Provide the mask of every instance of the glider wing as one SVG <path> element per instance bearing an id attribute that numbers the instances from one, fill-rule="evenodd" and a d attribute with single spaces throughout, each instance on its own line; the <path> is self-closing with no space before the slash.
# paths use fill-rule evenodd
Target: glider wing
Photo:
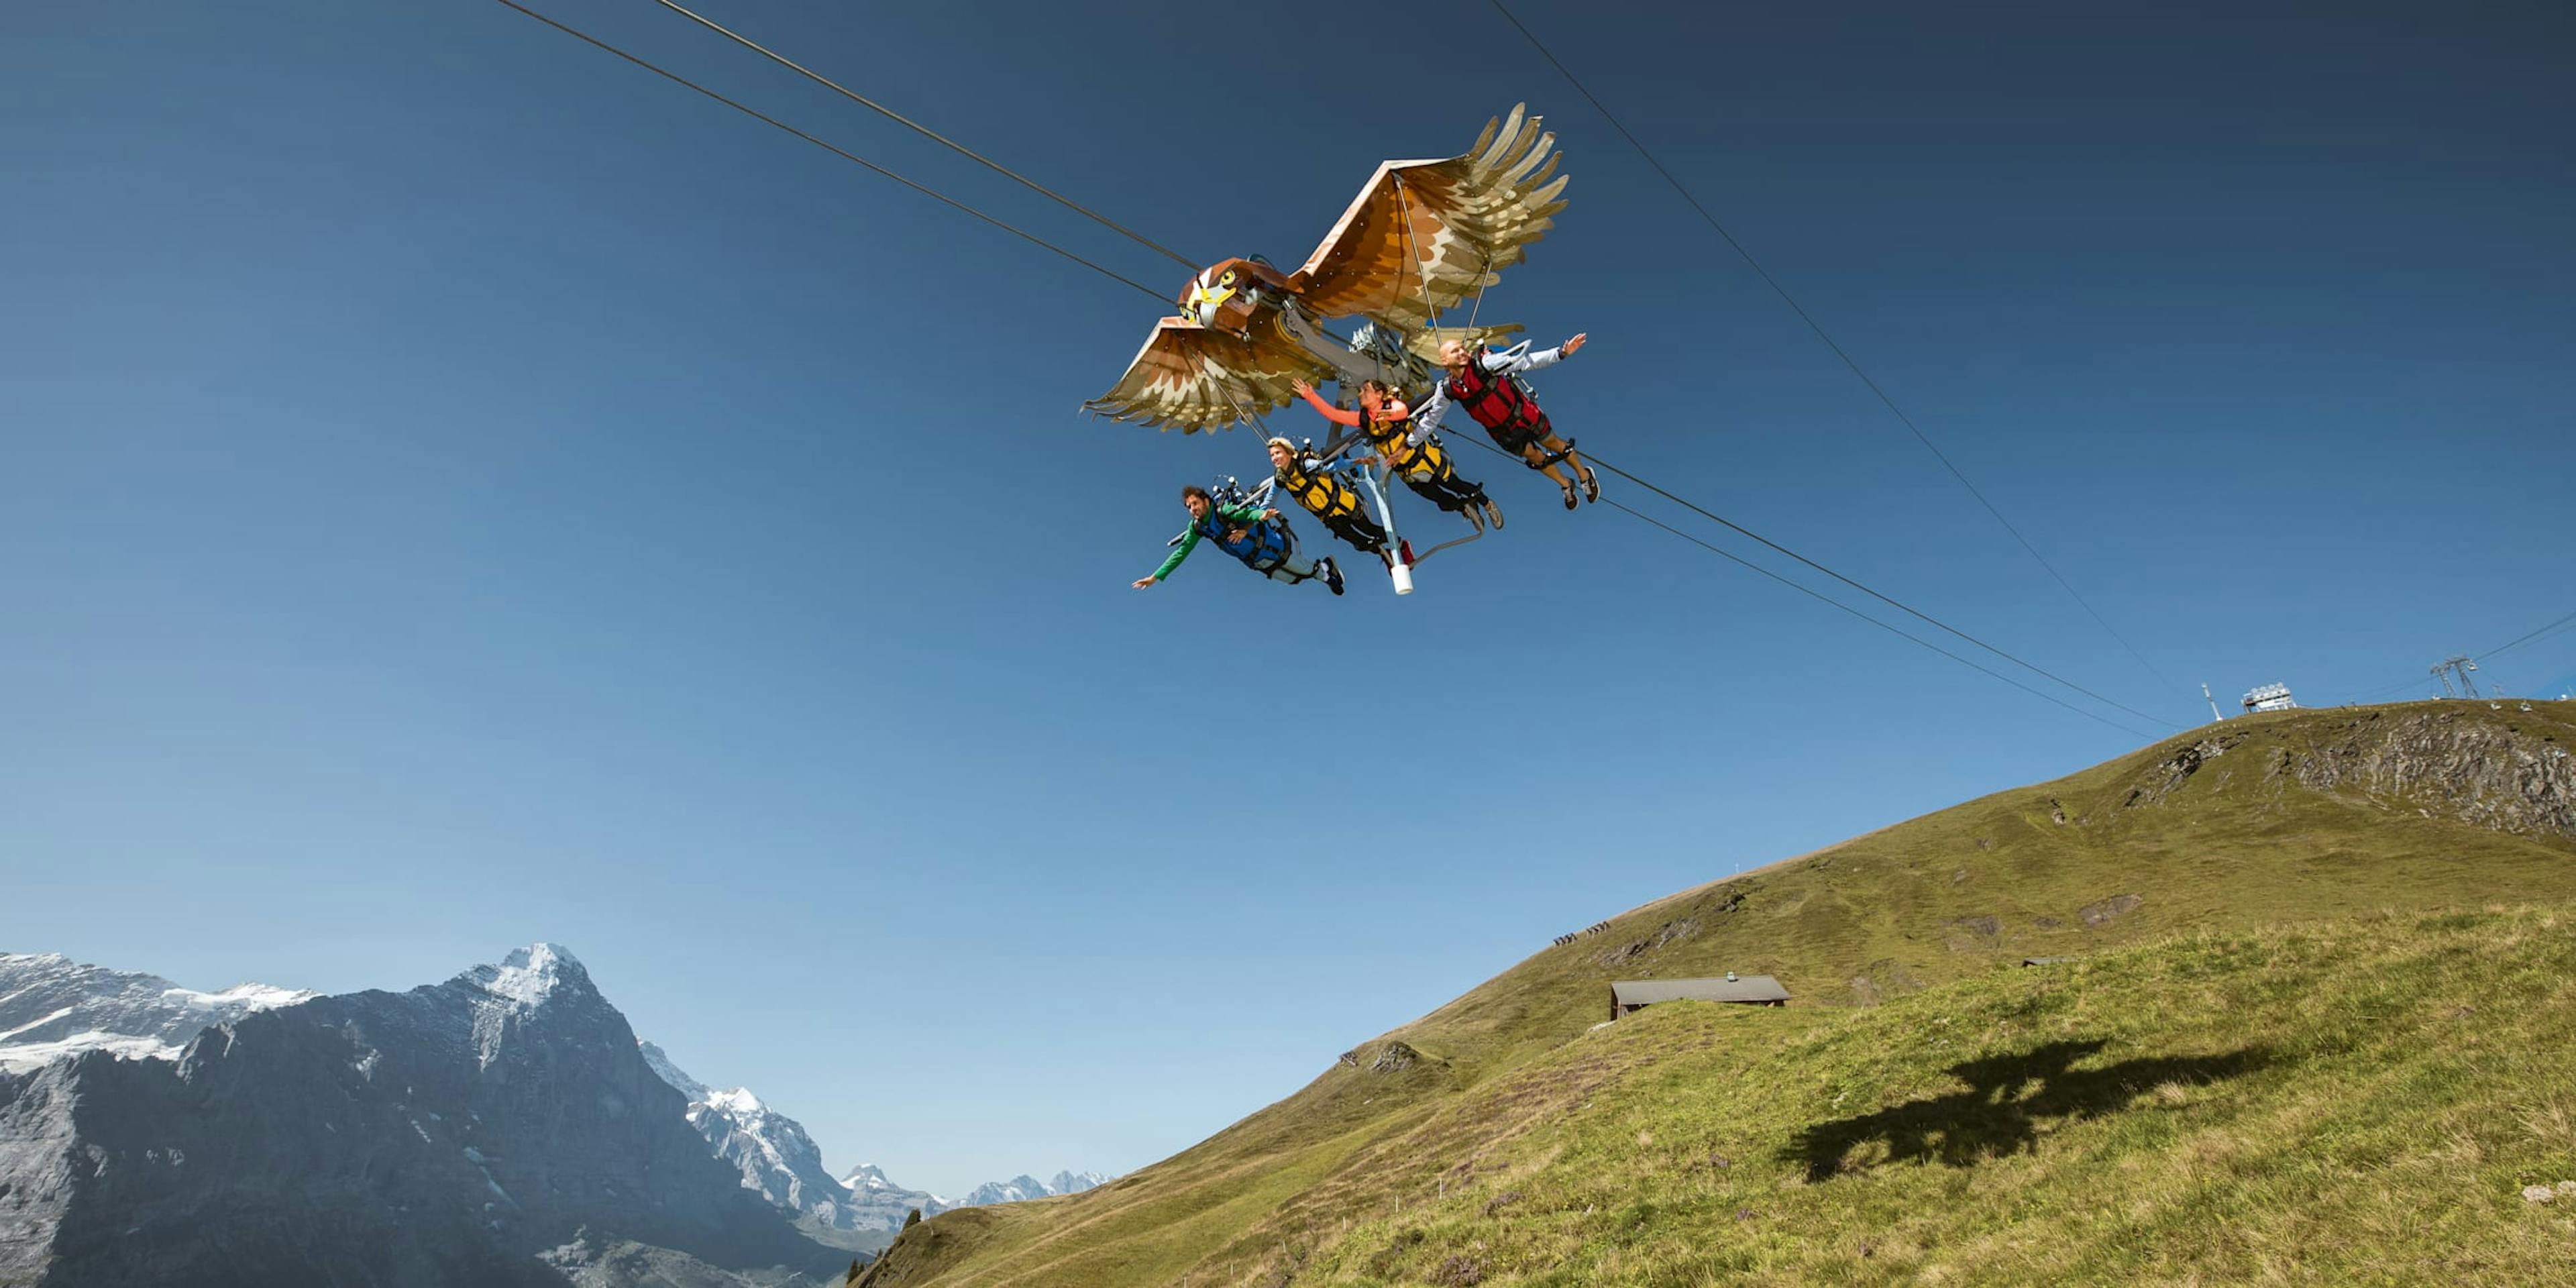
<path id="1" fill-rule="evenodd" d="M 1505 119 L 1490 121 L 1469 153 L 1443 160 L 1389 161 L 1380 166 L 1307 263 L 1291 278 L 1290 289 L 1314 316 L 1326 318 L 1358 315 L 1410 333 L 1429 325 L 1434 310 L 1447 310 L 1496 281 L 1500 270 L 1523 260 L 1527 248 L 1550 229 L 1568 177 L 1552 177 L 1559 159 L 1552 134 L 1541 132 L 1541 121 L 1517 104 Z"/>
<path id="2" fill-rule="evenodd" d="M 1248 338 L 1205 327 L 1181 317 L 1162 318 L 1124 375 L 1110 391 L 1085 404 L 1085 409 L 1121 421 L 1138 421 L 1166 429 L 1177 426 L 1187 433 L 1231 427 L 1293 400 L 1292 380 L 1331 381 L 1335 372 L 1289 340 L 1275 337 L 1269 325 L 1254 325 Z"/>

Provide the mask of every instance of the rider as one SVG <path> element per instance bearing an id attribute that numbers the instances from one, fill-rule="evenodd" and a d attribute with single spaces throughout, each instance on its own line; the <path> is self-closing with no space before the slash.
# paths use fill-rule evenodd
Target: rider
<path id="1" fill-rule="evenodd" d="M 1333 472 L 1329 464 L 1321 459 L 1301 456 L 1294 444 L 1282 436 L 1266 441 L 1278 489 L 1293 497 L 1336 536 L 1362 552 L 1376 554 L 1392 568 L 1392 557 L 1387 550 L 1387 532 L 1367 511 L 1361 495 Z"/>
<path id="2" fill-rule="evenodd" d="M 1541 470 L 1561 487 L 1568 510 L 1578 506 L 1576 485 L 1557 469 L 1558 462 L 1571 462 L 1580 479 L 1583 499 L 1598 500 L 1598 477 L 1573 451 L 1572 441 L 1556 435 L 1546 414 L 1516 376 L 1547 367 L 1583 348 L 1587 334 L 1577 334 L 1556 349 L 1534 352 L 1472 349 L 1461 340 L 1444 340 L 1439 355 L 1447 376 L 1436 383 L 1430 397 L 1415 415 L 1416 434 L 1433 430 L 1451 403 L 1461 404 L 1503 449 L 1521 455 L 1531 469 Z"/>
<path id="3" fill-rule="evenodd" d="M 1359 428 L 1367 442 L 1407 486 L 1445 512 L 1464 514 L 1480 531 L 1489 519 L 1494 528 L 1502 527 L 1502 514 L 1479 485 L 1458 478 L 1443 444 L 1411 423 L 1411 411 L 1391 386 L 1377 379 L 1363 380 L 1358 389 L 1359 410 L 1342 409 L 1329 404 L 1301 378 L 1292 382 L 1293 389 L 1319 413 L 1336 425 Z"/>
<path id="4" fill-rule="evenodd" d="M 1206 489 L 1194 485 L 1183 488 L 1182 499 L 1191 516 L 1191 524 L 1176 541 L 1177 547 L 1153 573 L 1131 584 L 1137 589 L 1148 588 L 1167 578 L 1192 552 L 1202 538 L 1213 539 L 1219 547 L 1252 569 L 1273 579 L 1293 584 L 1321 576 L 1335 596 L 1344 593 L 1344 579 L 1331 557 L 1311 561 L 1297 554 L 1294 536 L 1277 511 L 1249 504 L 1219 505 Z"/>

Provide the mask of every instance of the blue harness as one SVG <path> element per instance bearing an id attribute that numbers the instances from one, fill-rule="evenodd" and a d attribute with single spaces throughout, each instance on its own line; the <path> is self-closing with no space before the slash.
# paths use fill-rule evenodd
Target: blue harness
<path id="1" fill-rule="evenodd" d="M 1283 564 L 1294 553 L 1294 539 L 1285 523 L 1258 519 L 1243 526 L 1244 538 L 1239 541 L 1229 540 L 1227 534 L 1235 525 L 1211 507 L 1207 515 L 1195 525 L 1203 538 L 1214 542 L 1218 547 L 1256 571 L 1267 573 Z"/>

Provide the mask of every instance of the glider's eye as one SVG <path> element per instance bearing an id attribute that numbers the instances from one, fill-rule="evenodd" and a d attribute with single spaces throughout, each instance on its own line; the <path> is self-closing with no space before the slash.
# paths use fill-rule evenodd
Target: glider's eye
<path id="1" fill-rule="evenodd" d="M 1236 273 L 1232 270 L 1227 270 L 1222 276 L 1220 280 L 1220 285 L 1232 285 L 1236 279 Z"/>

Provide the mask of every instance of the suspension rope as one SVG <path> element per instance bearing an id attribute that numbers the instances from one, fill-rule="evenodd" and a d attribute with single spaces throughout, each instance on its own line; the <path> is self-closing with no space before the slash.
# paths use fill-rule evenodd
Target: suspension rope
<path id="1" fill-rule="evenodd" d="M 1745 559 L 1714 544 L 1614 499 L 1600 502 L 1652 526 L 1870 624 L 1951 659 L 2009 685 L 2133 737 L 2153 741 L 2156 735 L 2142 733 L 2094 712 L 2088 711 L 1904 630 Z"/>
<path id="2" fill-rule="evenodd" d="M 1164 303 L 1163 293 L 997 218 L 539 12 L 515 0 L 495 2 L 931 198 Z M 1761 544 L 2064 687 L 2143 719 L 2158 719 L 2111 700 L 1970 635 L 1603 460 L 1595 456 L 1592 463 Z M 1617 508 L 1851 614 L 1971 668 L 2134 736 L 2141 736 L 2132 730 L 2022 683 L 1716 547 L 1613 500 Z M 1508 459 L 1518 459 L 1488 443 L 1475 444 Z M 1349 343 L 1325 329 L 1324 335 Z M 1267 424 L 1255 413 L 1255 424 Z"/>
<path id="3" fill-rule="evenodd" d="M 2479 653 L 2469 655 L 2473 660 L 2484 661 L 2534 641 L 2559 629 L 2576 623 L 2576 612 L 2571 612 L 2507 642 Z M 2436 682 L 2431 675 L 2427 674 L 2381 687 L 2348 699 L 2357 702 L 2364 702 L 2419 685 L 2429 686 Z"/>
<path id="4" fill-rule="evenodd" d="M 1489 0 L 1493 8 L 1602 115 L 1818 338 L 1918 440 L 2095 622 L 2167 689 L 2179 688 L 2108 622 L 2037 549 L 1889 395 L 1721 222 L 1500 0 Z"/>
<path id="5" fill-rule="evenodd" d="M 1608 462 L 1596 454 L 1583 453 L 1589 464 L 1612 473 L 1772 550 L 1838 581 L 1992 654 L 2073 691 L 2126 713 L 2154 723 L 2177 729 L 2181 726 L 2127 706 L 1984 641 L 1887 595 L 1739 524 Z M 1507 460 L 1524 463 L 1524 459 L 1501 448 L 1474 438 L 1465 438 L 1467 442 L 1490 451 Z M 1924 642 L 1909 634 L 1852 609 L 1826 597 L 1826 601 L 1919 643 Z M 1946 656 L 1951 656 L 1991 676 L 1996 673 L 1937 646 L 1925 644 Z M 1637 512 L 1614 501 L 1608 503 L 1633 514 Z M 1747 564 L 1778 580 L 1783 580 L 1766 570 Z M 1802 586 L 1801 590 L 1812 595 L 1817 593 Z M 1659 527 L 1666 526 L 1657 521 L 1648 519 Z M 2006 681 L 2025 688 L 2016 681 Z M 2126 728 L 2115 724 L 2114 728 Z"/>
<path id="6" fill-rule="evenodd" d="M 930 128 L 672 0 L 656 0 L 663 7 L 729 39 L 821 85 L 967 157 L 1132 240 L 1188 268 L 1201 267 L 1197 263 L 1135 231 L 987 157 Z"/>
<path id="7" fill-rule="evenodd" d="M 637 56 L 609 44 L 513 0 L 495 2 L 822 149 L 1015 236 L 1126 285 L 1158 301 L 1165 301 L 1164 293 L 906 177 Z"/>
<path id="8" fill-rule="evenodd" d="M 2142 719 L 2173 728 L 2184 727 L 2171 721 L 2136 709 L 2062 677 L 1878 591 L 1604 460 L 1599 455 L 1586 453 L 1586 458 L 1593 464 L 1688 509 L 1758 543 L 1902 611 L 1964 641 L 2095 700 Z"/>

